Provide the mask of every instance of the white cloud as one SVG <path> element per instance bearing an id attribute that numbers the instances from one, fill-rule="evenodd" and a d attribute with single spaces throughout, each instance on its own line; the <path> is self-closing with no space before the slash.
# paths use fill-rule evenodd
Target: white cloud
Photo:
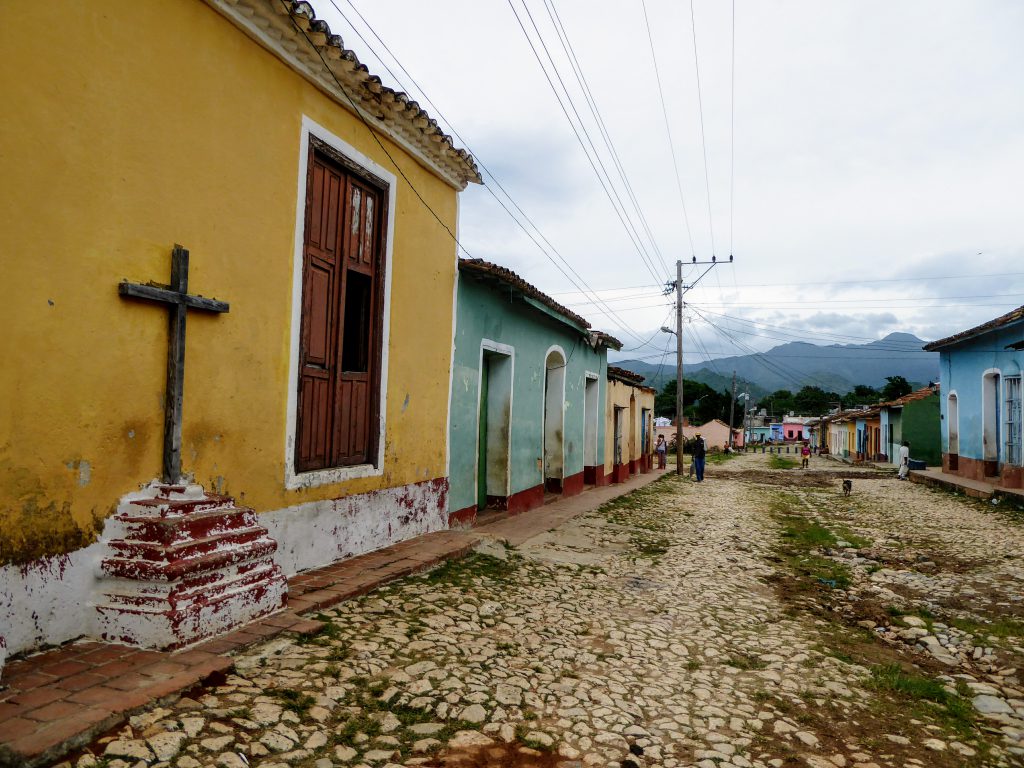
<path id="1" fill-rule="evenodd" d="M 974 325 L 1024 302 L 1024 270 L 1020 201 L 1024 199 L 1024 99 L 1020 99 L 1020 73 L 1024 71 L 1024 5 L 1011 0 L 824 3 L 807 0 L 748 2 L 736 2 L 735 265 L 717 267 L 686 299 L 744 344 L 764 349 L 795 333 L 822 344 L 841 335 L 875 337 L 900 329 L 930 339 Z M 654 284 L 672 276 L 674 260 L 691 256 L 639 4 L 559 0 L 557 7 L 660 250 L 654 277 L 642 263 L 572 134 L 507 4 L 454 0 L 376 4 L 353 0 L 430 96 L 553 243 L 590 285 L 616 297 L 645 294 L 613 303 L 617 313 L 642 339 L 653 334 L 667 311 Z M 709 258 L 711 247 L 688 4 L 647 0 L 696 253 Z M 730 250 L 730 4 L 695 0 L 715 254 L 726 257 Z M 503 263 L 565 302 L 572 287 L 482 188 L 462 194 L 459 234 L 472 254 Z M 391 80 L 326 0 L 313 3 L 375 72 Z M 692 326 L 708 352 L 741 353 L 723 333 L 698 320 Z M 542 2 L 526 0 L 554 56 L 565 65 Z M 632 337 L 590 306 L 573 308 L 630 345 Z M 761 321 L 760 327 L 728 320 L 721 315 Z M 351 19 L 349 0 L 335 0 Z"/>

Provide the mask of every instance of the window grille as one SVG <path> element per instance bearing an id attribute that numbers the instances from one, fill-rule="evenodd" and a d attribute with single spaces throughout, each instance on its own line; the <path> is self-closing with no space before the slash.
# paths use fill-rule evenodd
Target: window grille
<path id="1" fill-rule="evenodd" d="M 1005 415 L 1006 435 L 1005 454 L 1007 463 L 1018 466 L 1022 464 L 1022 403 L 1021 376 L 1005 377 Z"/>

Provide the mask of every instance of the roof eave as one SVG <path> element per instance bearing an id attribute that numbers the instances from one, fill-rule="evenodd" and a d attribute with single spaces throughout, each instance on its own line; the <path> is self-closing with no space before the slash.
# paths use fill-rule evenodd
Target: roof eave
<path id="1" fill-rule="evenodd" d="M 207 4 L 341 106 L 362 119 L 374 130 L 386 136 L 435 175 L 457 190 L 462 191 L 470 182 L 482 184 L 482 178 L 471 155 L 466 150 L 456 148 L 450 136 L 441 131 L 433 119 L 405 94 L 386 87 L 360 63 L 354 52 L 344 48 L 342 38 L 332 33 L 326 22 L 317 18 L 308 2 L 268 0 L 204 0 Z M 325 61 L 331 72 L 325 70 Z"/>
<path id="2" fill-rule="evenodd" d="M 990 321 L 945 338 L 927 344 L 922 348 L 926 351 L 937 351 L 970 341 L 989 332 L 1010 328 L 1019 324 L 1024 324 L 1024 305 Z"/>

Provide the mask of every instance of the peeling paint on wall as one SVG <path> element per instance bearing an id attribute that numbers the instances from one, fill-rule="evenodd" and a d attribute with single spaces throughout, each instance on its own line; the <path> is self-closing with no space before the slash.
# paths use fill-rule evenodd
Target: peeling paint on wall
<path id="1" fill-rule="evenodd" d="M 72 517 L 69 500 L 48 497 L 39 481 L 26 470 L 14 467 L 8 462 L 0 461 L 0 481 L 5 495 L 15 501 L 0 510 L 0 565 L 25 564 L 53 555 L 59 555 L 81 549 L 95 541 L 102 526 L 106 511 L 98 514 L 94 510 L 89 519 L 80 524 Z M 92 472 L 87 462 L 85 471 L 78 467 L 78 485 L 87 485 Z"/>
<path id="2" fill-rule="evenodd" d="M 103 544 L 97 542 L 71 553 L 37 559 L 29 563 L 0 566 L 0 622 L 10 653 L 17 653 L 44 644 L 58 644 L 93 631 L 91 602 L 96 579 L 96 569 L 104 548 Z"/>
<path id="3" fill-rule="evenodd" d="M 448 528 L 448 481 L 443 477 L 423 482 L 331 500 L 315 501 L 260 515 L 259 521 L 279 544 L 274 559 L 288 575 L 381 548 L 406 539 Z"/>

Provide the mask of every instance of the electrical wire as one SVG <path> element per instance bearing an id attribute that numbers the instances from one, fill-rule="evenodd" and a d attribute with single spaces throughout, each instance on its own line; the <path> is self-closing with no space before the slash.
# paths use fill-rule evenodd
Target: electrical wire
<path id="1" fill-rule="evenodd" d="M 731 1 L 731 58 L 730 81 L 730 234 L 729 246 L 730 258 L 734 253 L 734 233 L 735 169 L 735 37 L 735 0 Z"/>
<path id="2" fill-rule="evenodd" d="M 699 59 L 696 32 L 694 5 L 694 1 L 690 0 L 691 21 L 698 100 L 702 146 L 703 150 L 708 216 L 712 255 L 715 256 L 715 247 L 709 177 L 709 163 L 705 135 L 699 67 Z"/>
<path id="3" fill-rule="evenodd" d="M 620 352 L 629 352 L 636 351 L 645 346 L 648 346 L 659 333 L 662 333 L 661 327 L 664 326 L 672 312 L 671 307 L 669 311 L 665 316 L 659 328 L 645 341 L 636 347 L 628 349 L 621 349 Z"/>
<path id="4" fill-rule="evenodd" d="M 502 193 L 565 266 L 561 266 L 488 184 L 482 185 L 545 256 L 582 295 L 594 295 L 597 304 L 604 305 L 607 311 L 602 313 L 628 335 L 639 340 L 640 336 L 596 293 L 550 241 L 505 188 L 449 120 L 442 114 L 423 89 L 351 0 L 345 0 L 348 4 L 412 84 L 435 113 L 447 124 L 450 131 L 473 155 L 480 168 L 487 174 Z M 329 0 L 334 8 L 403 90 L 409 90 L 368 41 L 341 9 L 334 0 Z M 566 273 L 567 268 L 572 276 Z M 581 284 L 586 290 L 580 289 Z"/>
<path id="5" fill-rule="evenodd" d="M 633 189 L 632 185 L 591 90 L 559 14 L 553 0 L 544 0 L 545 7 L 565 52 L 568 57 L 578 83 L 603 138 L 610 155 L 631 201 L 651 244 L 659 258 L 666 274 L 670 273 L 670 269 L 658 245 Z"/>
<path id="6" fill-rule="evenodd" d="M 648 36 L 658 91 L 662 109 L 676 183 L 684 220 L 685 229 L 690 246 L 691 255 L 695 255 L 695 248 L 686 205 L 677 158 L 665 101 L 655 49 L 646 6 L 646 0 L 641 0 L 644 20 Z"/>
<path id="7" fill-rule="evenodd" d="M 523 6 L 556 76 L 566 94 L 566 99 L 580 123 L 579 130 L 573 121 L 550 75 L 512 0 L 506 0 L 514 15 L 558 103 L 603 189 L 639 256 L 657 283 L 660 279 L 650 257 L 639 238 L 635 228 L 624 214 L 625 209 L 614 186 L 609 190 L 610 179 L 587 131 L 564 84 L 559 71 L 531 14 L 524 1 Z M 592 157 L 579 131 L 582 130 L 595 155 Z M 604 171 L 605 177 L 598 169 L 599 164 Z M 608 185 L 604 182 L 608 176 Z"/>
<path id="8" fill-rule="evenodd" d="M 323 63 L 324 67 L 348 102 L 357 116 L 370 133 L 372 138 L 422 204 L 453 240 L 457 248 L 462 250 L 467 256 L 472 257 L 468 250 L 463 246 L 456 235 L 429 204 L 408 177 L 378 136 L 376 130 L 371 126 L 364 113 L 338 79 L 329 65 L 320 49 L 313 42 L 308 35 L 296 21 L 286 0 L 281 0 L 282 7 L 295 28 L 304 38 Z"/>
<path id="9" fill-rule="evenodd" d="M 745 283 L 737 284 L 737 288 L 753 288 L 819 286 L 844 286 L 867 284 L 899 282 L 926 282 L 936 280 L 960 280 L 983 279 L 994 277 L 1004 277 L 1023 276 L 1024 272 L 1006 272 L 996 273 L 935 276 L 926 276 L 902 278 L 848 279 L 829 281 L 805 281 L 786 283 Z M 651 287 L 662 287 L 647 284 L 632 286 L 596 289 L 598 293 L 602 292 L 620 290 L 633 290 Z M 565 295 L 566 291 L 552 295 Z"/>

